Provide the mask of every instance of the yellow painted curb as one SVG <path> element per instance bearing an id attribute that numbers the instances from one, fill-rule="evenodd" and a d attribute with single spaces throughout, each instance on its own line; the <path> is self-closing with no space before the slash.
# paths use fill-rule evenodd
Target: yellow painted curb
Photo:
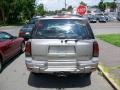
<path id="1" fill-rule="evenodd" d="M 109 81 L 117 90 L 120 90 L 120 86 L 118 86 L 115 82 L 115 80 L 111 77 L 109 73 L 105 72 L 102 66 L 102 64 L 101 66 L 99 63 L 98 68 Z"/>

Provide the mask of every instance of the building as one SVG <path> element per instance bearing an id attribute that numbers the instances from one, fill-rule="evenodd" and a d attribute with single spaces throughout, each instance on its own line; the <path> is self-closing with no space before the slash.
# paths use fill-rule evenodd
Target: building
<path id="1" fill-rule="evenodd" d="M 116 1 L 117 7 L 117 18 L 120 22 L 120 0 L 118 0 Z"/>
<path id="2" fill-rule="evenodd" d="M 117 7 L 117 11 L 120 12 L 120 0 L 118 0 L 116 1 Z"/>

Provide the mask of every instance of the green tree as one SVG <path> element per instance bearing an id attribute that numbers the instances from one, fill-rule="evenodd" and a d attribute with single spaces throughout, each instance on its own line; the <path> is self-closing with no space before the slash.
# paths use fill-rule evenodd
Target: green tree
<path id="1" fill-rule="evenodd" d="M 68 6 L 67 10 L 70 11 L 74 10 L 72 9 L 74 8 L 70 5 L 71 6 Z"/>
<path id="2" fill-rule="evenodd" d="M 0 0 L 0 6 L 1 18 L 4 23 L 5 23 L 5 9 L 7 5 L 7 0 Z"/>
<path id="3" fill-rule="evenodd" d="M 44 6 L 45 5 L 41 4 L 37 6 L 37 10 L 36 11 L 37 15 L 39 15 L 44 16 L 45 14 Z"/>
<path id="4" fill-rule="evenodd" d="M 66 11 L 65 7 L 64 9 L 63 7 L 61 11 Z"/>
<path id="5" fill-rule="evenodd" d="M 102 2 L 100 2 L 98 6 L 100 10 L 104 12 L 106 8 L 106 5 Z"/>
<path id="6" fill-rule="evenodd" d="M 29 19 L 34 15 L 35 9 L 35 0 L 0 0 L 0 10 L 2 13 L 2 17 L 4 22 L 11 23 L 15 23 L 20 21 L 21 20 L 25 19 Z"/>
<path id="7" fill-rule="evenodd" d="M 81 1 L 80 4 L 87 6 L 87 4 L 85 2 Z"/>
<path id="8" fill-rule="evenodd" d="M 113 12 L 116 8 L 117 7 L 115 2 L 104 2 L 106 3 L 100 2 L 99 5 L 100 10 L 104 11 L 105 9 L 110 8 Z"/>
<path id="9" fill-rule="evenodd" d="M 22 13 L 23 14 L 23 18 L 28 19 L 30 19 L 35 13 L 35 0 L 23 0 L 23 2 L 21 3 L 23 7 L 22 10 L 21 14 Z"/>
<path id="10" fill-rule="evenodd" d="M 112 2 L 110 6 L 110 8 L 114 11 L 117 7 L 116 3 L 114 2 Z"/>

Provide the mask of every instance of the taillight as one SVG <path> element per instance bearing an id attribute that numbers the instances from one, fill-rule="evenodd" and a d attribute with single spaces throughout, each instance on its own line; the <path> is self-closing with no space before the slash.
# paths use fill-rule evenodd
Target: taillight
<path id="1" fill-rule="evenodd" d="M 27 42 L 25 48 L 25 55 L 27 56 L 31 56 L 31 42 Z"/>
<path id="2" fill-rule="evenodd" d="M 97 42 L 95 42 L 97 41 L 93 42 L 93 57 L 98 57 L 99 55 L 99 47 Z"/>
<path id="3" fill-rule="evenodd" d="M 21 36 L 25 34 L 25 32 L 21 31 L 19 32 L 19 36 Z"/>

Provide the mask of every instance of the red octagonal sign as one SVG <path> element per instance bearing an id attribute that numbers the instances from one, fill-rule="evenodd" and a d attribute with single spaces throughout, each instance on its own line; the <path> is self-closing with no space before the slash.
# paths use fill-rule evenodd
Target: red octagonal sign
<path id="1" fill-rule="evenodd" d="M 86 13 L 86 6 L 84 5 L 80 5 L 77 9 L 77 13 L 82 16 Z"/>

